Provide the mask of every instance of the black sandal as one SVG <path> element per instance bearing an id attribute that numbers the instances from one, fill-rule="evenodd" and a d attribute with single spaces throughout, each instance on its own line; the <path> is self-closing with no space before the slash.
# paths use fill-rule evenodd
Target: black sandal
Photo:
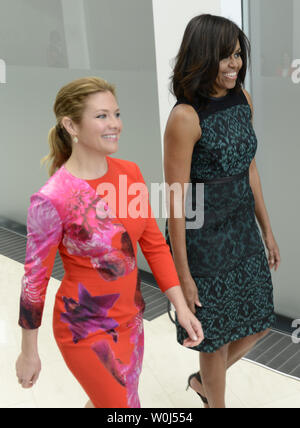
<path id="1" fill-rule="evenodd" d="M 197 372 L 191 375 L 190 376 L 188 380 L 188 385 L 186 389 L 187 391 L 189 387 L 191 387 L 190 383 L 192 379 L 193 378 L 195 377 L 202 386 L 202 380 L 200 375 L 199 372 Z M 207 405 L 209 404 L 206 397 L 202 396 L 202 395 L 195 391 L 201 399 L 203 403 Z"/>

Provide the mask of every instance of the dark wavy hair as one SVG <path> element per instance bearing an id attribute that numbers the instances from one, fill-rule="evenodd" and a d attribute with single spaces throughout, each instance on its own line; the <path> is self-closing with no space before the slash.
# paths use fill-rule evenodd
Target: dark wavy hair
<path id="1" fill-rule="evenodd" d="M 176 58 L 175 65 L 171 79 L 171 91 L 178 100 L 183 98 L 192 103 L 196 98 L 203 107 L 207 102 L 209 97 L 215 95 L 214 88 L 214 84 L 217 78 L 219 71 L 219 64 L 222 59 L 227 58 L 232 55 L 236 47 L 238 39 L 241 47 L 241 57 L 243 61 L 243 66 L 240 70 L 235 88 L 229 91 L 234 92 L 239 92 L 244 84 L 248 66 L 251 60 L 251 48 L 249 40 L 242 30 L 233 22 L 222 17 L 208 14 L 204 14 L 195 17 L 190 21 L 185 31 L 182 43 L 178 54 Z"/>

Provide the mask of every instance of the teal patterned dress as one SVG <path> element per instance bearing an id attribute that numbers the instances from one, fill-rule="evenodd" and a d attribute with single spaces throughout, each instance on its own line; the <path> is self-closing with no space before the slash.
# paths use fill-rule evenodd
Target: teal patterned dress
<path id="1" fill-rule="evenodd" d="M 206 109 L 200 109 L 198 105 L 181 100 L 176 103 L 192 105 L 198 114 L 202 131 L 201 139 L 195 144 L 191 167 L 191 186 L 204 182 L 204 224 L 198 229 L 186 229 L 186 246 L 190 272 L 197 286 L 202 309 L 196 306 L 196 315 L 202 324 L 205 339 L 199 346 L 191 349 L 211 354 L 226 344 L 271 328 L 275 322 L 272 279 L 262 238 L 255 217 L 255 203 L 249 180 L 249 167 L 257 151 L 257 140 L 251 121 L 251 110 L 244 92 L 230 92 L 222 98 L 211 98 Z M 188 336 L 184 329 L 180 326 L 176 316 L 177 338 L 181 345 Z M 166 224 L 166 239 L 170 246 L 168 228 Z"/>

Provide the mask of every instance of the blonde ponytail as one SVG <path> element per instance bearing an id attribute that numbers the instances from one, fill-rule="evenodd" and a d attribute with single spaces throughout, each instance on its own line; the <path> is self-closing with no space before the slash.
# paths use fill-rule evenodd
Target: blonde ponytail
<path id="1" fill-rule="evenodd" d="M 72 153 L 72 146 L 71 139 L 68 133 L 58 125 L 50 129 L 48 136 L 48 142 L 50 149 L 49 154 L 42 159 L 41 162 L 42 166 L 43 164 L 51 162 L 51 164 L 48 170 L 49 172 L 49 176 L 52 176 L 55 172 L 58 169 L 68 160 Z"/>
<path id="2" fill-rule="evenodd" d="M 71 137 L 64 127 L 61 125 L 61 121 L 64 117 L 68 117 L 78 124 L 80 123 L 85 107 L 87 97 L 95 93 L 102 92 L 110 92 L 116 97 L 115 87 L 106 81 L 96 77 L 89 77 L 76 80 L 66 85 L 58 92 L 54 106 L 54 111 L 57 121 L 57 126 L 50 129 L 48 136 L 48 141 L 50 149 L 50 153 L 41 160 L 41 164 L 51 162 L 49 169 L 49 175 L 52 176 L 70 157 L 72 153 L 72 141 Z"/>

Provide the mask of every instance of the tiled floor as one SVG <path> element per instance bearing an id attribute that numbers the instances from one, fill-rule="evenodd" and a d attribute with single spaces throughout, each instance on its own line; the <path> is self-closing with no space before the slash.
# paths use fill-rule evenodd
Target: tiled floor
<path id="1" fill-rule="evenodd" d="M 68 370 L 58 350 L 52 335 L 51 319 L 54 296 L 60 282 L 51 278 L 49 284 L 43 322 L 39 335 L 39 349 L 43 368 L 38 382 L 33 390 L 23 390 L 17 382 L 15 374 L 15 362 L 20 351 L 20 329 L 17 324 L 20 283 L 24 268 L 23 264 L 0 255 L 0 408 L 83 408 L 88 398 Z M 176 343 L 174 327 L 166 314 L 152 321 L 145 321 L 145 354 L 143 370 L 140 382 L 140 397 L 143 408 L 197 408 L 201 406 L 198 396 L 191 390 L 185 391 L 188 375 L 197 370 L 197 353 L 182 347 Z M 247 361 L 242 360 L 228 371 L 227 392 L 227 408 L 300 408 L 300 382 L 289 378 Z"/>

